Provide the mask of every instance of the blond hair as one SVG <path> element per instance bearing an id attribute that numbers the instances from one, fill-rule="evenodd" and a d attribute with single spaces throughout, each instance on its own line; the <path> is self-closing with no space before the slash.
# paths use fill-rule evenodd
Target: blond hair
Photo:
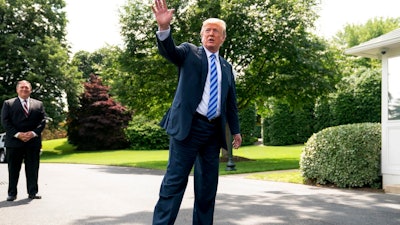
<path id="1" fill-rule="evenodd" d="M 204 30 L 204 27 L 209 24 L 215 24 L 219 26 L 222 30 L 222 33 L 225 38 L 226 36 L 226 25 L 225 21 L 222 20 L 217 18 L 210 18 L 204 21 L 203 22 L 200 34 L 202 34 Z"/>

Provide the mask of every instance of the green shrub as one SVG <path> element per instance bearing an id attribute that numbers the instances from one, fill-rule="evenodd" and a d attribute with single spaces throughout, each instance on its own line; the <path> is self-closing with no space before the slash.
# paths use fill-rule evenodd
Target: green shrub
<path id="1" fill-rule="evenodd" d="M 250 145 L 255 144 L 253 143 L 257 141 L 256 126 L 256 119 L 257 121 L 256 109 L 254 105 L 251 106 L 246 108 L 239 111 L 240 128 L 242 139 L 242 146 Z"/>
<path id="2" fill-rule="evenodd" d="M 332 107 L 331 103 L 332 101 L 332 97 L 330 96 L 321 96 L 316 100 L 314 110 L 314 120 L 315 118 L 314 125 L 314 131 L 317 132 L 325 128 L 338 125 L 339 124 L 334 124 L 334 117 L 332 111 Z"/>
<path id="3" fill-rule="evenodd" d="M 301 107 L 295 108 L 291 108 L 289 104 L 279 102 L 274 104 L 271 115 L 265 118 L 263 124 L 263 143 L 266 145 L 279 146 L 297 144 L 306 142 L 309 137 L 313 134 L 314 130 L 312 125 L 314 121 L 313 118 L 313 105 L 305 105 Z"/>
<path id="4" fill-rule="evenodd" d="M 148 120 L 143 116 L 135 116 L 131 122 L 130 121 L 128 128 L 124 131 L 131 144 L 131 149 L 144 150 L 157 150 L 168 149 L 169 145 L 169 138 L 164 129 L 158 125 L 158 121 L 152 120 Z"/>
<path id="5" fill-rule="evenodd" d="M 311 136 L 307 142 L 301 155 L 300 164 L 300 169 L 304 178 L 319 184 L 333 184 L 339 187 L 372 187 L 377 188 L 381 186 L 380 171 L 381 135 L 381 126 L 377 123 L 359 123 L 326 128 Z"/>
<path id="6" fill-rule="evenodd" d="M 360 72 L 349 77 L 344 77 L 341 82 L 337 86 L 338 89 L 335 95 L 332 106 L 332 112 L 337 125 L 354 123 L 375 122 L 380 122 L 381 118 L 381 76 L 380 69 L 370 70 L 372 69 L 367 69 L 363 70 L 358 71 Z"/>

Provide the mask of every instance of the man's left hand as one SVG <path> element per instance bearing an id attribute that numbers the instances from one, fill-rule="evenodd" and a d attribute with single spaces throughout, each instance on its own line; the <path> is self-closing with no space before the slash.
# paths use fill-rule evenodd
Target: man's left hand
<path id="1" fill-rule="evenodd" d="M 233 140 L 232 145 L 233 143 L 233 148 L 237 149 L 241 146 L 242 140 L 241 136 L 240 134 L 236 134 L 234 135 L 233 136 Z"/>

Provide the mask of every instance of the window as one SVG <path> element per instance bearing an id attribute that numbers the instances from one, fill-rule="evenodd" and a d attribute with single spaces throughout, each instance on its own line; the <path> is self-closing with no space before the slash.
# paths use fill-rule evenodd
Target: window
<path id="1" fill-rule="evenodd" d="M 394 57 L 388 59 L 388 119 L 391 120 L 400 120 L 400 57 Z"/>

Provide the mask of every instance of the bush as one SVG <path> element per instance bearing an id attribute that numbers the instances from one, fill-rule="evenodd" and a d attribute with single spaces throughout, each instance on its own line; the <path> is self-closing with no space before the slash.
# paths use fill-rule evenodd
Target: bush
<path id="1" fill-rule="evenodd" d="M 280 146 L 287 145 L 297 144 L 306 142 L 309 137 L 313 134 L 314 130 L 312 125 L 314 121 L 313 118 L 313 105 L 305 105 L 301 107 L 295 108 L 291 108 L 289 104 L 283 103 L 275 103 L 273 107 L 272 114 L 264 119 L 263 126 L 263 141 L 264 145 Z"/>
<path id="2" fill-rule="evenodd" d="M 314 125 L 314 132 L 316 132 L 320 131 L 325 128 L 335 126 L 339 125 L 338 124 L 334 124 L 334 117 L 332 111 L 332 107 L 331 102 L 333 101 L 331 96 L 321 96 L 316 100 L 314 110 L 314 120 L 315 118 Z"/>
<path id="3" fill-rule="evenodd" d="M 338 89 L 335 96 L 332 107 L 332 112 L 337 125 L 348 124 L 352 123 L 379 122 L 381 121 L 381 74 L 379 69 L 373 70 L 365 69 L 367 70 L 362 70 L 357 74 L 348 77 L 344 77 L 338 85 Z"/>
<path id="4" fill-rule="evenodd" d="M 169 145 L 169 138 L 165 130 L 158 125 L 158 121 L 153 120 L 149 121 L 143 116 L 135 116 L 131 122 L 129 123 L 128 128 L 124 131 L 131 144 L 131 149 L 144 150 L 159 150 L 168 149 Z"/>
<path id="5" fill-rule="evenodd" d="M 380 171 L 381 135 L 381 127 L 379 123 L 359 123 L 326 128 L 311 136 L 307 142 L 301 155 L 300 164 L 300 169 L 304 178 L 319 184 L 333 184 L 339 187 L 372 187 L 377 188 L 381 186 Z"/>
<path id="6" fill-rule="evenodd" d="M 97 75 L 91 74 L 89 81 L 84 83 L 84 91 L 80 97 L 80 107 L 76 108 L 73 107 L 69 109 L 69 113 L 67 123 L 68 140 L 70 144 L 77 146 L 77 150 L 86 150 L 84 151 L 123 149 L 129 146 L 129 144 L 125 135 L 124 131 L 132 117 L 132 112 L 127 108 L 114 100 L 109 94 L 109 87 L 103 85 L 101 80 Z"/>
<path id="7" fill-rule="evenodd" d="M 55 139 L 66 138 L 67 136 L 67 131 L 65 129 L 61 128 L 53 128 L 45 127 L 45 128 L 42 133 L 42 140 L 50 140 Z"/>
<path id="8" fill-rule="evenodd" d="M 257 140 L 256 128 L 256 124 L 257 118 L 255 106 L 251 106 L 239 111 L 240 128 L 242 139 L 242 146 L 250 145 L 254 144 Z"/>

